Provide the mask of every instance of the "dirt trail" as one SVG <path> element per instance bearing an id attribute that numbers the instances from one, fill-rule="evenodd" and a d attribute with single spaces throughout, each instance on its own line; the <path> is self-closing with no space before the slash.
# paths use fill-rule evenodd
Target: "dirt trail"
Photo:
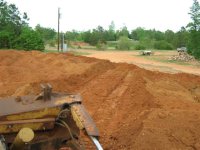
<path id="1" fill-rule="evenodd" d="M 112 63 L 108 61 L 85 57 L 66 54 L 46 54 L 38 52 L 8 51 L 0 51 L 0 97 L 15 95 L 23 95 L 33 93 L 38 93 L 40 83 L 48 82 L 53 85 L 55 91 L 59 91 L 74 92 L 81 93 L 86 107 L 94 119 L 100 131 L 101 136 L 100 140 L 105 150 L 113 150 L 152 149 L 192 149 L 200 149 L 200 77 L 193 75 L 180 73 L 178 74 L 170 74 L 150 71 L 142 69 L 134 65 L 123 63 Z"/>

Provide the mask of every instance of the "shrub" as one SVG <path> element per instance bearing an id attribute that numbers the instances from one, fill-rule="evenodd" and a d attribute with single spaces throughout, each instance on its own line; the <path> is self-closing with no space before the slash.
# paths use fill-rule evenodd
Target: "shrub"
<path id="1" fill-rule="evenodd" d="M 121 50 L 129 50 L 131 47 L 131 40 L 127 37 L 120 37 L 118 43 L 117 47 L 115 47 Z"/>
<path id="2" fill-rule="evenodd" d="M 97 49 L 99 50 L 103 50 L 107 49 L 107 48 L 106 44 L 99 41 L 96 46 Z"/>
<path id="3" fill-rule="evenodd" d="M 140 44 L 135 45 L 135 48 L 133 49 L 138 50 L 145 50 L 147 48 L 145 46 L 139 43 Z"/>

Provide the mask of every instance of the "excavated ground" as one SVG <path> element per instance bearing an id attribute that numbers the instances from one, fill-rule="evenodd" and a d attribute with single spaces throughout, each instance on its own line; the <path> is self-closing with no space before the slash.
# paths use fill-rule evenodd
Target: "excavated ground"
<path id="1" fill-rule="evenodd" d="M 70 55 L 68 54 L 59 54 L 53 53 L 47 54 L 34 51 L 33 52 L 13 51 L 0 51 L 0 97 L 23 95 L 34 93 L 38 93 L 40 89 L 39 87 L 40 83 L 48 83 L 52 84 L 55 91 L 72 92 L 76 92 L 82 95 L 84 104 L 95 121 L 100 131 L 101 136 L 100 140 L 105 150 L 107 150 L 158 149 L 166 150 L 173 149 L 200 149 L 200 76 L 185 74 L 170 74 L 148 71 L 133 65 L 122 63 L 112 63 L 108 61 L 91 58 Z"/>

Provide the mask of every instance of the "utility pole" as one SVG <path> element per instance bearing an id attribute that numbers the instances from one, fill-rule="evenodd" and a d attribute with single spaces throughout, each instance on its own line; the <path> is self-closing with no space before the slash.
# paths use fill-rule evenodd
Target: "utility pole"
<path id="1" fill-rule="evenodd" d="M 58 53 L 60 49 L 60 8 L 58 8 Z"/>
<path id="2" fill-rule="evenodd" d="M 62 36 L 61 43 L 61 50 L 63 53 L 64 47 L 64 33 L 62 31 L 61 38 Z"/>

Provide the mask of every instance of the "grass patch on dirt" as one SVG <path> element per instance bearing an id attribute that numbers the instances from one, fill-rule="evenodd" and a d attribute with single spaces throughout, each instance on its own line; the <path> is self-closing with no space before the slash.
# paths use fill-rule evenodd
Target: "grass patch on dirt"
<path id="1" fill-rule="evenodd" d="M 42 52 L 49 53 L 58 53 L 58 51 L 56 50 L 45 50 Z"/>

